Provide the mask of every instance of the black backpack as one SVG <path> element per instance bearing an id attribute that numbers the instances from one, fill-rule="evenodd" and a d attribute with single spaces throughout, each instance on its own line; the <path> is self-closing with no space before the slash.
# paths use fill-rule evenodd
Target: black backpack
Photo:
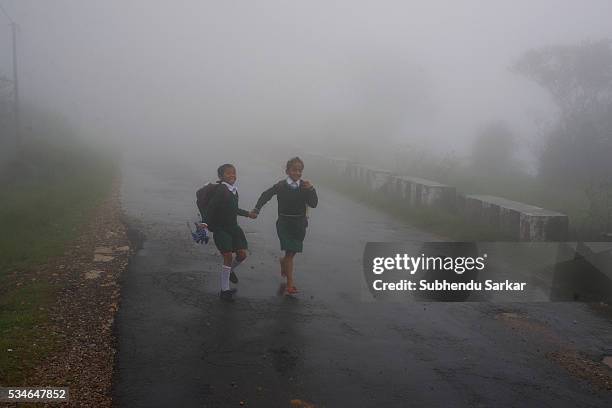
<path id="1" fill-rule="evenodd" d="M 218 182 L 214 183 L 208 183 L 204 186 L 196 191 L 196 203 L 202 218 L 208 205 L 218 188 L 221 184 Z"/>

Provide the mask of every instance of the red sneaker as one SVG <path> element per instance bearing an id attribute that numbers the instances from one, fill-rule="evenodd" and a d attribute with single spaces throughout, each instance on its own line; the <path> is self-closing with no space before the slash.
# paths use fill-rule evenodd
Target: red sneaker
<path id="1" fill-rule="evenodd" d="M 285 291 L 285 294 L 289 295 L 293 295 L 299 293 L 298 289 L 294 286 L 290 286 L 292 287 L 287 287 Z"/>

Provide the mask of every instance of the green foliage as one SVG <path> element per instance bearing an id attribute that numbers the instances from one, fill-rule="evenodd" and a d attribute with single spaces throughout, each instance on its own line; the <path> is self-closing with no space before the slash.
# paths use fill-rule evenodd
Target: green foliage
<path id="1" fill-rule="evenodd" d="M 594 237 L 591 210 L 591 204 L 584 188 L 559 180 L 552 182 L 537 176 L 528 174 L 517 169 L 513 165 L 510 170 L 502 171 L 488 171 L 479 166 L 475 166 L 469 161 L 463 161 L 452 155 L 441 157 L 426 151 L 420 151 L 418 155 L 408 154 L 398 156 L 397 160 L 398 166 L 393 170 L 399 174 L 420 177 L 456 187 L 458 191 L 467 194 L 480 194 L 497 196 L 556 211 L 566 214 L 570 219 L 571 236 Z"/>
<path id="2" fill-rule="evenodd" d="M 49 316 L 46 306 L 50 304 L 54 295 L 54 288 L 48 284 L 39 282 L 28 283 L 2 294 L 0 298 L 0 384 L 7 386 L 29 386 L 33 384 L 27 384 L 25 379 L 35 363 L 57 347 L 58 339 L 54 333 L 44 330 L 44 326 L 48 321 Z"/>
<path id="3" fill-rule="evenodd" d="M 550 46 L 528 51 L 522 55 L 514 66 L 514 70 L 537 83 L 549 92 L 560 109 L 560 119 L 548 134 L 547 142 L 540 158 L 540 176 L 549 181 L 562 180 L 567 183 L 579 185 L 606 180 L 612 173 L 612 94 L 612 41 L 606 39 L 574 45 L 562 45 Z"/>
<path id="4" fill-rule="evenodd" d="M 609 103 L 612 80 L 610 73 L 612 69 L 612 40 L 604 39 L 597 41 L 589 41 L 573 45 L 553 45 L 527 51 L 518 60 L 513 67 L 514 71 L 523 75 L 537 83 L 548 91 L 562 110 L 564 116 L 574 113 L 590 110 L 602 102 Z"/>
<path id="5" fill-rule="evenodd" d="M 561 186 L 570 191 L 581 191 L 588 202 L 582 208 L 582 213 L 576 220 L 581 230 L 579 235 L 594 238 L 603 232 L 610 232 L 610 223 L 612 184 L 612 100 L 612 40 L 605 39 L 573 45 L 559 45 L 540 48 L 524 53 L 514 66 L 515 71 L 536 82 L 549 92 L 560 109 L 560 119 L 548 134 L 545 147 L 540 158 L 540 177 L 543 182 Z"/>
<path id="6" fill-rule="evenodd" d="M 473 144 L 471 158 L 472 164 L 478 171 L 491 172 L 498 174 L 503 174 L 507 172 L 514 172 L 517 168 L 517 164 L 515 160 L 516 148 L 516 138 L 507 123 L 502 121 L 493 121 L 484 125 L 478 134 Z"/>
<path id="7" fill-rule="evenodd" d="M 19 160 L 15 161 L 2 175 L 3 187 L 0 191 L 0 314 L 0 385 L 33 385 L 25 383 L 30 370 L 50 352 L 60 345 L 60 339 L 48 330 L 48 307 L 53 303 L 57 290 L 42 273 L 33 280 L 31 270 L 51 257 L 62 254 L 67 244 L 76 238 L 80 227 L 88 218 L 93 210 L 109 192 L 116 173 L 113 157 L 108 153 L 97 152 L 75 140 L 68 143 L 35 141 L 31 140 Z"/>
<path id="8" fill-rule="evenodd" d="M 598 233 L 612 233 L 612 180 L 589 184 L 584 190 L 589 202 L 589 206 L 587 214 L 585 218 L 583 227 L 590 235 L 594 235 Z"/>
<path id="9" fill-rule="evenodd" d="M 27 148 L 22 159 L 11 167 L 5 188 L 0 191 L 0 243 L 0 276 L 9 269 L 24 268 L 43 262 L 49 257 L 60 253 L 66 242 L 75 238 L 78 226 L 86 219 L 88 212 L 108 194 L 115 171 L 110 158 L 74 145 L 69 146 L 47 145 L 38 144 Z"/>

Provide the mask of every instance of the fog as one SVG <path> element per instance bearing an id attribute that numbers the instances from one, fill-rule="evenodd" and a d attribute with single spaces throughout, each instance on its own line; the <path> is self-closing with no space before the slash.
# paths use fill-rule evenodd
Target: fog
<path id="1" fill-rule="evenodd" d="M 240 146 L 298 145 L 320 150 L 325 146 L 341 154 L 343 149 L 357 149 L 374 144 L 383 150 L 391 146 L 420 146 L 438 152 L 464 152 L 480 126 L 490 120 L 506 120 L 516 132 L 526 161 L 538 146 L 541 126 L 555 119 L 556 108 L 545 91 L 509 69 L 523 51 L 547 45 L 573 43 L 612 37 L 612 3 L 607 0 L 572 1 L 558 0 L 502 1 L 271 1 L 162 1 L 4 0 L 0 3 L 19 25 L 19 63 L 21 94 L 24 104 L 35 104 L 63 115 L 85 137 L 119 144 L 124 149 L 167 152 L 205 149 L 220 143 Z M 0 14 L 0 75 L 12 76 L 9 28 Z"/>

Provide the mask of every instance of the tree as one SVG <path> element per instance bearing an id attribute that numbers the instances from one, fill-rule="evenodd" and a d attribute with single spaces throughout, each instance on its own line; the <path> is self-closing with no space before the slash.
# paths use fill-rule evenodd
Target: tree
<path id="1" fill-rule="evenodd" d="M 473 144 L 471 157 L 473 166 L 478 170 L 487 172 L 500 174 L 515 170 L 517 166 L 515 161 L 516 147 L 516 137 L 506 122 L 502 121 L 491 121 L 484 125 L 478 134 Z"/>
<path id="2" fill-rule="evenodd" d="M 537 83 L 549 92 L 560 109 L 559 121 L 549 133 L 540 161 L 540 174 L 547 179 L 559 179 L 581 183 L 602 179 L 612 174 L 612 94 L 612 40 L 605 39 L 600 41 L 586 42 L 575 45 L 555 45 L 527 51 L 516 62 L 514 70 Z"/>

